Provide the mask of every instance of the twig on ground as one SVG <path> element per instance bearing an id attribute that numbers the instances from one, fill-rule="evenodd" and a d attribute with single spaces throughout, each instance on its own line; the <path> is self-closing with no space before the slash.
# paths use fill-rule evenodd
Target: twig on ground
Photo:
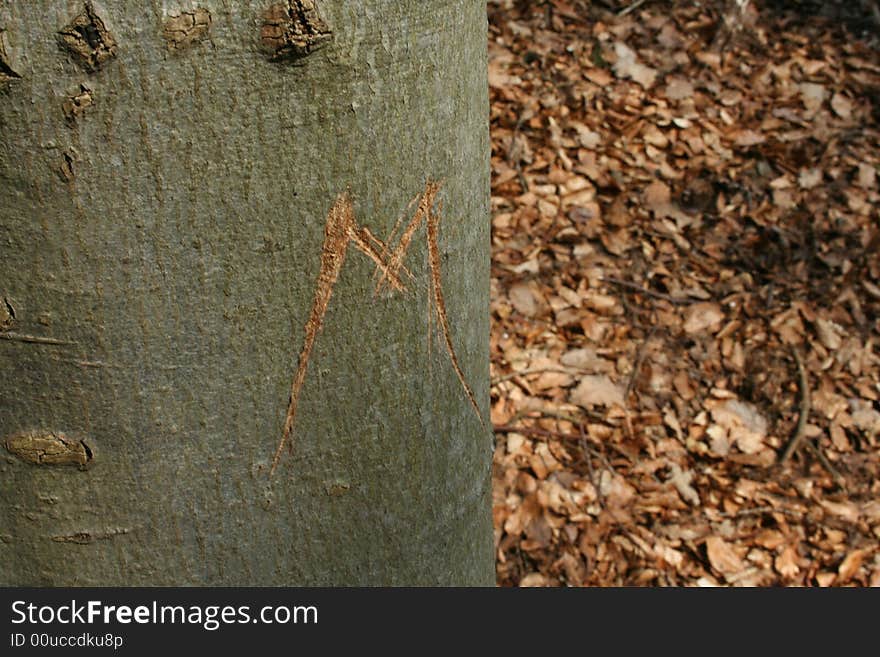
<path id="1" fill-rule="evenodd" d="M 634 441 L 634 432 L 629 407 L 629 397 L 632 390 L 643 360 L 645 348 L 656 330 L 656 326 L 652 326 L 651 330 L 637 348 L 636 357 L 623 397 L 624 403 L 624 423 L 628 438 Z"/>
<path id="2" fill-rule="evenodd" d="M 828 459 L 819 446 L 812 441 L 807 441 L 806 445 L 814 454 L 822 465 L 829 473 L 835 481 L 842 489 L 846 489 L 846 479 L 833 466 Z"/>
<path id="3" fill-rule="evenodd" d="M 745 509 L 730 513 L 723 514 L 728 517 L 739 517 L 755 515 L 761 515 L 769 513 L 779 513 L 790 516 L 802 518 L 805 513 L 801 510 L 795 510 L 782 507 L 763 506 L 761 507 L 757 507 Z"/>
<path id="4" fill-rule="evenodd" d="M 637 284 L 611 277 L 603 276 L 601 280 L 604 282 L 619 286 L 640 293 L 656 298 L 664 300 L 676 305 L 687 305 L 691 303 L 691 300 L 678 298 L 637 285 Z"/>
<path id="5" fill-rule="evenodd" d="M 808 375 L 802 358 L 797 348 L 793 347 L 792 353 L 797 365 L 798 373 L 799 390 L 801 398 L 799 409 L 799 416 L 795 431 L 782 456 L 780 462 L 784 465 L 798 449 L 805 436 L 806 425 L 811 409 L 811 399 Z"/>
<path id="6" fill-rule="evenodd" d="M 655 324 L 650 330 L 647 336 L 642 340 L 637 349 L 635 361 L 631 372 L 628 381 L 624 394 L 624 402 L 628 399 L 629 395 L 632 391 L 634 385 L 645 356 L 645 349 L 647 345 L 653 337 L 657 329 Z"/>
<path id="7" fill-rule="evenodd" d="M 643 5 L 648 0 L 637 0 L 617 13 L 618 17 L 623 17 L 634 11 Z"/>
<path id="8" fill-rule="evenodd" d="M 544 437 L 553 437 L 570 440 L 578 441 L 578 436 L 558 431 L 542 429 L 535 427 L 508 425 L 493 425 L 493 429 L 495 433 L 519 433 Z"/>
<path id="9" fill-rule="evenodd" d="M 555 368 L 549 367 L 547 368 L 537 368 L 511 372 L 507 374 L 497 376 L 490 380 L 490 386 L 494 386 L 498 384 L 515 378 L 521 376 L 525 376 L 534 374 L 549 373 L 573 374 L 572 369 L 576 369 L 580 370 L 580 368 L 572 368 L 568 370 L 561 368 Z"/>
<path id="10" fill-rule="evenodd" d="M 573 434 L 557 431 L 525 426 L 503 425 L 493 425 L 493 429 L 495 433 L 517 433 L 542 437 L 549 437 L 576 442 L 580 442 L 580 436 Z M 632 457 L 621 448 L 613 443 L 609 443 L 614 450 L 629 462 L 632 462 Z M 610 469 L 613 469 L 607 459 L 604 455 L 600 455 Z M 605 443 L 595 439 L 604 448 Z M 583 426 L 579 422 L 578 426 Z"/>
<path id="11" fill-rule="evenodd" d="M 540 417 L 549 417 L 569 422 L 575 425 L 582 423 L 582 419 L 566 413 L 549 409 L 533 408 L 525 408 L 516 412 L 508 421 L 507 426 L 513 426 L 519 419 L 527 418 L 529 414 L 536 413 L 540 416 L 527 419 L 540 419 Z M 598 421 L 604 420 L 602 415 L 598 413 L 590 411 L 583 411 L 587 416 Z"/>
<path id="12" fill-rule="evenodd" d="M 604 508 L 604 497 L 599 484 L 595 477 L 594 469 L 592 463 L 592 451 L 587 444 L 586 435 L 582 424 L 578 424 L 580 435 L 580 445 L 583 457 L 587 464 L 588 473 L 590 482 L 596 492 L 600 508 Z M 607 462 L 604 454 L 600 456 Z"/>

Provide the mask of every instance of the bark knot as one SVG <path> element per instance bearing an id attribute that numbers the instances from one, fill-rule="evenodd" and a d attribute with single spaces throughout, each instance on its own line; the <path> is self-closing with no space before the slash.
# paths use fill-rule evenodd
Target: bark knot
<path id="1" fill-rule="evenodd" d="M 7 54 L 3 34 L 5 30 L 0 29 L 0 89 L 4 89 L 12 81 L 20 79 L 21 75 L 16 72 L 12 67 Z"/>
<path id="2" fill-rule="evenodd" d="M 170 50 L 183 50 L 198 42 L 205 40 L 208 36 L 212 22 L 211 12 L 203 8 L 199 7 L 189 11 L 184 11 L 178 15 L 171 15 L 165 20 L 163 28 L 163 36 Z"/>
<path id="3" fill-rule="evenodd" d="M 59 466 L 74 465 L 84 470 L 94 458 L 93 450 L 84 440 L 71 437 L 61 432 L 48 430 L 32 430 L 18 433 L 8 436 L 3 443 L 7 451 L 21 459 L 36 465 Z"/>
<path id="4" fill-rule="evenodd" d="M 62 110 L 66 119 L 70 125 L 75 124 L 77 120 L 94 101 L 92 90 L 84 84 L 80 84 L 77 89 L 68 93 L 66 98 L 62 104 Z"/>
<path id="5" fill-rule="evenodd" d="M 8 331 L 15 325 L 16 317 L 16 312 L 10 301 L 5 296 L 0 298 L 0 331 Z"/>
<path id="6" fill-rule="evenodd" d="M 263 22 L 260 35 L 262 47 L 269 55 L 271 61 L 297 60 L 308 55 L 324 45 L 332 39 L 332 30 L 319 13 L 315 0 L 289 0 L 285 3 L 272 4 L 263 14 Z"/>
<path id="7" fill-rule="evenodd" d="M 88 72 L 96 72 L 108 61 L 116 56 L 117 50 L 116 41 L 101 18 L 97 13 L 92 2 L 84 2 L 83 11 L 72 19 L 68 24 L 58 32 L 58 40 L 60 45 L 74 56 L 77 62 Z"/>

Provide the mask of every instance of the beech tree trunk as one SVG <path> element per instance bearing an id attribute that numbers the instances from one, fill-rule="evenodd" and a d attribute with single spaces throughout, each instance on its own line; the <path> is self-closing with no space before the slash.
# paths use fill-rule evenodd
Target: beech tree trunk
<path id="1" fill-rule="evenodd" d="M 490 500 L 491 440 L 488 423 L 488 121 L 485 2 L 470 0 L 226 0 L 0 1 L 0 450 L 0 580 L 6 585 L 492 585 L 494 577 Z M 433 182 L 440 188 L 403 255 L 397 291 L 379 273 Z M 348 198 L 357 230 L 350 230 L 344 260 L 326 252 L 328 216 Z M 290 437 L 270 475 L 303 357 L 307 358 Z M 322 317 L 317 291 L 331 265 L 340 266 Z M 432 280 L 428 224 L 433 216 L 441 289 Z"/>

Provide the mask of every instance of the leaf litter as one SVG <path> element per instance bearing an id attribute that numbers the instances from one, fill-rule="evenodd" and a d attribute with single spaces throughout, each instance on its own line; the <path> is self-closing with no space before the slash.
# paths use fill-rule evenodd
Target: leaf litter
<path id="1" fill-rule="evenodd" d="M 856 3 L 823 3 L 827 9 L 787 11 L 780 2 L 746 2 L 739 31 L 725 16 L 724 2 L 488 1 L 492 146 L 492 419 L 496 435 L 493 476 L 497 582 L 506 586 L 880 586 L 880 238 L 877 173 L 880 162 L 880 61 L 875 25 L 853 21 Z"/>

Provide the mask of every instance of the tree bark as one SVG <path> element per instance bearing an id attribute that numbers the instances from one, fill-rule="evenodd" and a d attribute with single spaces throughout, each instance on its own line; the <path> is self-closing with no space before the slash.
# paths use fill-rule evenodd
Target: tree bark
<path id="1" fill-rule="evenodd" d="M 11 585 L 492 585 L 494 576 L 490 502 L 491 439 L 488 430 L 488 120 L 485 4 L 476 0 L 287 0 L 199 0 L 94 2 L 0 0 L 0 385 L 0 581 Z M 385 263 L 430 182 L 442 185 L 431 211 L 423 215 L 399 269 L 404 290 L 376 292 L 377 263 L 351 239 L 309 354 L 304 351 L 327 263 L 328 213 L 348 196 L 357 228 L 369 228 L 379 263 Z M 308 357 L 289 442 L 270 476 L 302 357 Z M 432 217 L 442 278 L 439 296 L 432 282 L 428 225 Z M 438 298 L 445 304 L 446 334 L 438 313 Z"/>

